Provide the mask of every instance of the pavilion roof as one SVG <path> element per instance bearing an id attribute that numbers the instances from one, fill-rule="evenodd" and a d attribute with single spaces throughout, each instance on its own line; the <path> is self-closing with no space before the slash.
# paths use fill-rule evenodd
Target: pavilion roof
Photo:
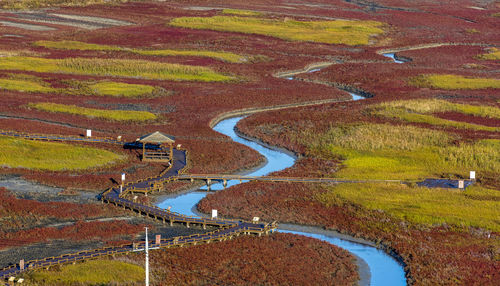
<path id="1" fill-rule="evenodd" d="M 140 137 L 138 141 L 142 142 L 143 143 L 154 143 L 158 144 L 167 143 L 173 143 L 175 142 L 175 138 L 173 136 L 167 135 L 161 132 L 157 131 Z"/>

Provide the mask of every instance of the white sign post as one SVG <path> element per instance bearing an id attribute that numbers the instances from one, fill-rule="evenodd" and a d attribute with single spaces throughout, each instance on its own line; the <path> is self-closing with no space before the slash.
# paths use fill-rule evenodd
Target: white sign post
<path id="1" fill-rule="evenodd" d="M 460 189 L 464 189 L 464 181 L 463 180 L 459 180 L 458 183 L 458 188 Z"/>
<path id="2" fill-rule="evenodd" d="M 212 209 L 212 219 L 217 218 L 217 210 L 216 209 Z"/>
<path id="3" fill-rule="evenodd" d="M 470 178 L 471 180 L 475 180 L 476 178 L 476 172 L 474 171 L 470 171 Z"/>
<path id="4" fill-rule="evenodd" d="M 253 221 L 252 219 L 253 223 L 258 223 L 260 219 L 259 217 L 253 217 Z"/>
<path id="5" fill-rule="evenodd" d="M 91 136 L 92 131 L 89 129 L 87 129 L 86 132 L 86 137 L 88 138 L 92 137 Z"/>
<path id="6" fill-rule="evenodd" d="M 121 181 L 120 190 L 120 194 L 122 193 L 125 179 L 125 173 L 122 173 L 121 176 Z"/>

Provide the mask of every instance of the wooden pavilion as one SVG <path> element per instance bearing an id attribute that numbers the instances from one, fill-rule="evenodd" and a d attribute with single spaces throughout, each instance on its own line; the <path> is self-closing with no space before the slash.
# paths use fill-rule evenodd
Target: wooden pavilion
<path id="1" fill-rule="evenodd" d="M 137 141 L 142 143 L 143 149 L 142 160 L 145 161 L 170 162 L 173 158 L 173 145 L 175 142 L 175 138 L 158 131 L 140 137 Z M 146 144 L 152 144 L 151 148 L 146 148 Z M 165 145 L 168 144 L 168 149 L 161 145 Z M 156 144 L 157 148 L 154 146 Z"/>

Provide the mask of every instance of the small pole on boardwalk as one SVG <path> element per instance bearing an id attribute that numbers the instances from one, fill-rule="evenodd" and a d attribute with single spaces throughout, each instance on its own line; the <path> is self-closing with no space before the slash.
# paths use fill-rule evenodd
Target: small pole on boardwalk
<path id="1" fill-rule="evenodd" d="M 148 236 L 148 229 L 146 226 L 145 231 L 145 285 L 148 286 L 149 286 L 149 254 Z"/>
<path id="2" fill-rule="evenodd" d="M 463 190 L 464 188 L 464 180 L 459 180 L 458 183 L 458 188 Z"/>
<path id="3" fill-rule="evenodd" d="M 122 173 L 121 176 L 121 180 L 120 191 L 120 195 L 122 192 L 125 179 L 125 173 Z"/>

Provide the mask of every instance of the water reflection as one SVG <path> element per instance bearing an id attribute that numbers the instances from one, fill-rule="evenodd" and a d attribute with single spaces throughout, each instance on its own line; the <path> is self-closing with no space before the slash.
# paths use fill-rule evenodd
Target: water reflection
<path id="1" fill-rule="evenodd" d="M 299 234 L 326 241 L 349 251 L 360 257 L 368 264 L 371 274 L 370 285 L 406 285 L 405 273 L 402 266 L 394 259 L 382 251 L 373 247 L 340 239 L 335 237 L 322 234 L 294 231 L 279 229 L 280 232 Z M 256 150 L 267 159 L 267 163 L 256 171 L 250 173 L 251 176 L 263 176 L 273 172 L 282 170 L 292 166 L 295 161 L 294 157 L 286 153 L 270 149 L 257 143 L 240 137 L 235 133 L 234 129 L 239 120 L 245 117 L 236 117 L 228 119 L 222 121 L 215 126 L 214 130 L 228 136 L 233 140 Z M 197 203 L 207 195 L 207 191 L 194 191 L 174 197 L 169 198 L 160 203 L 158 206 L 164 208 L 171 206 L 172 210 L 187 215 L 196 216 L 195 211 Z M 220 183 L 216 183 L 211 185 L 211 190 L 220 190 L 225 187 Z M 226 182 L 228 187 L 241 183 L 234 180 Z M 350 93 L 354 100 L 359 100 L 364 98 L 356 94 Z M 207 189 L 206 185 L 203 189 Z"/>
<path id="2" fill-rule="evenodd" d="M 396 59 L 395 54 L 396 53 L 384 53 L 383 56 L 393 59 L 393 60 L 395 63 L 399 63 L 400 64 L 405 63 L 405 61 L 403 61 Z"/>

